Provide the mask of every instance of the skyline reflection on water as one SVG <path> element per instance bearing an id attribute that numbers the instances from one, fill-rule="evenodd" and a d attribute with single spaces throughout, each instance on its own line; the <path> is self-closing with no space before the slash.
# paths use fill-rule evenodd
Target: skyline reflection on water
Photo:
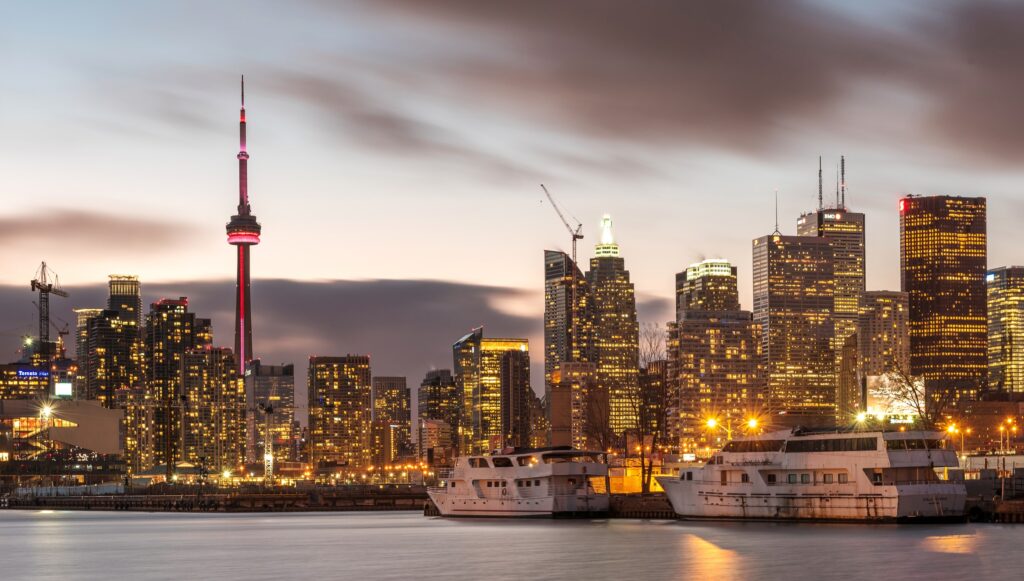
<path id="1" fill-rule="evenodd" d="M 1024 561 L 1020 551 L 1024 536 L 1023 525 L 893 525 L 734 523 L 704 523 L 622 520 L 592 521 L 514 521 L 429 519 L 417 513 L 333 513 L 205 514 L 0 511 L 0 579 L 15 580 L 140 578 L 145 579 L 447 579 L 679 579 L 744 579 L 957 578 L 1018 578 Z"/>

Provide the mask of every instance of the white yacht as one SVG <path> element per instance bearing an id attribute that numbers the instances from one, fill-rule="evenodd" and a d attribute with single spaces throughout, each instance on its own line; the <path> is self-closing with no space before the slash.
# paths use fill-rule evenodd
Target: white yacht
<path id="1" fill-rule="evenodd" d="M 442 516 L 514 517 L 598 516 L 608 513 L 609 497 L 605 489 L 606 465 L 599 461 L 602 453 L 574 450 L 566 447 L 525 450 L 515 450 L 502 454 L 459 457 L 449 475 L 441 482 L 442 486 L 428 489 L 428 494 Z"/>
<path id="2" fill-rule="evenodd" d="M 955 451 L 949 448 L 942 432 L 928 431 L 884 432 L 813 432 L 797 428 L 754 437 L 738 438 L 728 443 L 701 468 L 681 471 L 678 477 L 658 477 L 676 513 L 684 518 L 894 521 L 936 520 L 963 520 L 966 492 L 964 481 L 943 480 L 945 468 L 955 468 L 959 464 Z"/>

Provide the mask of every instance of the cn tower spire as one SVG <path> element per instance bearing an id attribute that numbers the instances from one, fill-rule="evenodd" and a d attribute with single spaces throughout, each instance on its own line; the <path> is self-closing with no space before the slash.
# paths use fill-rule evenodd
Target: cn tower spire
<path id="1" fill-rule="evenodd" d="M 239 378 L 244 376 L 246 365 L 253 359 L 250 284 L 250 247 L 260 243 L 261 226 L 252 214 L 248 196 L 247 163 L 249 158 L 246 141 L 246 121 L 244 97 L 244 74 L 241 80 L 241 103 L 239 127 L 240 148 L 237 155 L 239 178 L 238 206 L 236 215 L 232 216 L 226 228 L 229 244 L 237 248 L 236 285 L 235 354 Z"/>

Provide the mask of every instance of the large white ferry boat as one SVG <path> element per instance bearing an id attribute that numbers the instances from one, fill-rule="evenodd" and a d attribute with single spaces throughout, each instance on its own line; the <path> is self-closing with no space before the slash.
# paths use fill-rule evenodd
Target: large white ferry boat
<path id="1" fill-rule="evenodd" d="M 943 480 L 945 469 L 958 467 L 957 453 L 948 447 L 942 432 L 926 431 L 885 432 L 814 432 L 798 429 L 736 439 L 728 443 L 701 468 L 682 469 L 678 477 L 658 477 L 676 513 L 684 518 L 894 521 L 936 520 L 963 520 L 966 495 L 965 482 Z"/>
<path id="2" fill-rule="evenodd" d="M 441 482 L 442 486 L 428 489 L 428 494 L 442 516 L 515 517 L 600 516 L 608 513 L 609 497 L 605 490 L 606 464 L 600 462 L 601 453 L 575 450 L 568 448 L 527 449 L 487 456 L 460 456 L 450 474 Z"/>

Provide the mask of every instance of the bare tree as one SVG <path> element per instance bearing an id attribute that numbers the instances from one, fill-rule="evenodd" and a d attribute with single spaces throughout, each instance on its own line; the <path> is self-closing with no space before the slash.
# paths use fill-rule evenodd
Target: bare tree
<path id="1" fill-rule="evenodd" d="M 639 329 L 639 365 L 640 371 L 637 383 L 630 387 L 627 393 L 635 424 L 634 428 L 638 438 L 641 469 L 641 491 L 648 494 L 653 479 L 654 453 L 665 436 L 667 420 L 666 410 L 668 401 L 667 373 L 665 357 L 665 331 L 656 323 L 644 323 Z"/>
<path id="2" fill-rule="evenodd" d="M 607 468 L 608 461 L 607 454 L 615 446 L 617 438 L 610 426 L 610 404 L 607 390 L 598 387 L 592 382 L 586 396 L 584 414 L 584 433 L 588 442 L 588 446 L 595 447 L 605 453 L 606 468 L 605 475 L 605 489 L 610 495 L 610 474 Z"/>
<path id="3" fill-rule="evenodd" d="M 937 390 L 927 391 L 922 380 L 916 380 L 910 376 L 898 366 L 888 372 L 872 391 L 872 395 L 877 398 L 889 402 L 893 408 L 905 410 L 915 415 L 920 426 L 925 429 L 935 429 L 943 420 L 945 413 L 954 402 L 956 394 L 954 390 Z"/>

